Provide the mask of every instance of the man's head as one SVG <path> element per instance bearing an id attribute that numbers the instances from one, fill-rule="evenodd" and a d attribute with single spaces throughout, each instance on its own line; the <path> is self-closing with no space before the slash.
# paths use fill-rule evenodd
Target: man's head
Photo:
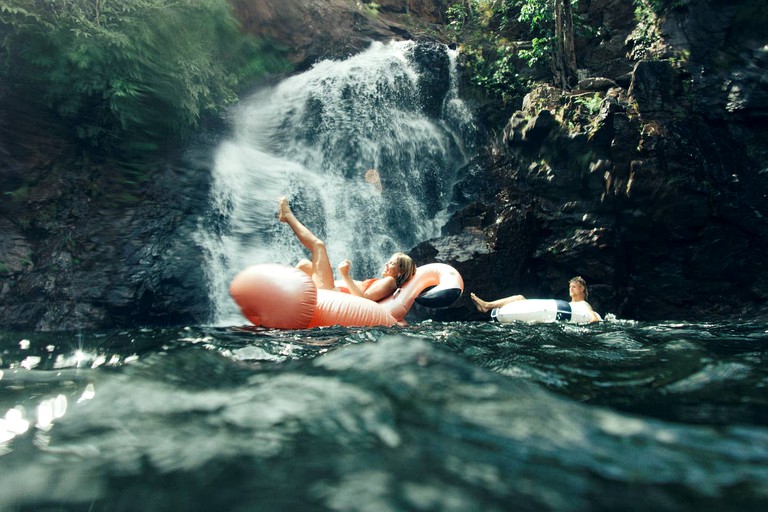
<path id="1" fill-rule="evenodd" d="M 580 276 L 576 276 L 569 281 L 569 294 L 573 300 L 587 300 L 588 294 L 587 285 L 585 280 Z"/>

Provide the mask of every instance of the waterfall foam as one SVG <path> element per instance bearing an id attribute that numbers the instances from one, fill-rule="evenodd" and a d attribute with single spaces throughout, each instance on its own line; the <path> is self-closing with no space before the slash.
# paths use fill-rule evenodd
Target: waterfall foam
<path id="1" fill-rule="evenodd" d="M 326 244 L 332 263 L 351 258 L 355 277 L 379 275 L 381 263 L 394 251 L 405 250 L 440 234 L 459 169 L 468 161 L 467 139 L 475 131 L 471 113 L 457 95 L 455 56 L 446 47 L 431 45 L 437 62 L 445 63 L 448 82 L 425 91 L 424 64 L 413 57 L 417 42 L 373 43 L 369 49 L 344 61 L 322 61 L 309 70 L 256 93 L 236 107 L 232 136 L 218 148 L 215 160 L 211 201 L 213 221 L 200 228 L 198 239 L 208 254 L 208 276 L 217 325 L 243 321 L 226 291 L 233 274 L 251 264 L 270 262 L 294 263 L 306 254 L 287 227 L 276 221 L 277 197 L 289 196 L 293 210 Z M 425 104 L 437 95 L 442 103 L 439 115 L 430 114 Z"/>

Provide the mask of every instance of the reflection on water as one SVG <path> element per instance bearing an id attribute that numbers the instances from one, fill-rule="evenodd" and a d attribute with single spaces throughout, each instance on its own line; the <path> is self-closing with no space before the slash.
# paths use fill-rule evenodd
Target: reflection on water
<path id="1" fill-rule="evenodd" d="M 768 503 L 768 441 L 766 329 L 756 324 L 643 324 L 619 321 L 587 326 L 425 322 L 405 328 L 344 329 L 336 328 L 295 331 L 203 327 L 92 333 L 0 333 L 0 510 L 511 510 L 763 510 Z"/>

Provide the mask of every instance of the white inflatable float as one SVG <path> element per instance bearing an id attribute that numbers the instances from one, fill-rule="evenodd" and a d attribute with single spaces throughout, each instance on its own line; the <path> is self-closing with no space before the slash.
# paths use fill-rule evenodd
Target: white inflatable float
<path id="1" fill-rule="evenodd" d="M 515 321 L 532 322 L 554 322 L 559 321 L 575 323 L 588 323 L 593 320 L 591 308 L 584 302 L 570 302 L 554 299 L 526 299 L 513 302 L 491 311 L 491 317 L 502 323 L 510 323 Z"/>
<path id="2" fill-rule="evenodd" d="M 278 264 L 265 264 L 248 267 L 235 276 L 230 286 L 230 294 L 240 307 L 244 316 L 256 326 L 283 329 L 303 329 L 322 326 L 390 326 L 404 323 L 404 319 L 414 302 L 430 308 L 442 308 L 451 306 L 462 294 L 464 285 L 461 275 L 451 266 L 439 263 L 432 263 L 418 267 L 415 275 L 391 296 L 377 302 L 338 291 L 318 289 L 307 274 L 291 266 Z M 336 282 L 337 286 L 343 286 L 343 282 Z"/>

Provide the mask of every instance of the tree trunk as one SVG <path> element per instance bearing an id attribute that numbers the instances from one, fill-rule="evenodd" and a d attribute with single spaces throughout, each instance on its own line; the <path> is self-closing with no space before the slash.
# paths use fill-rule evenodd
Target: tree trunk
<path id="1" fill-rule="evenodd" d="M 575 85 L 577 81 L 577 73 L 574 40 L 573 19 L 572 8 L 570 0 L 554 0 L 555 28 L 555 42 L 553 66 L 554 76 L 556 84 L 565 89 L 569 89 Z"/>

